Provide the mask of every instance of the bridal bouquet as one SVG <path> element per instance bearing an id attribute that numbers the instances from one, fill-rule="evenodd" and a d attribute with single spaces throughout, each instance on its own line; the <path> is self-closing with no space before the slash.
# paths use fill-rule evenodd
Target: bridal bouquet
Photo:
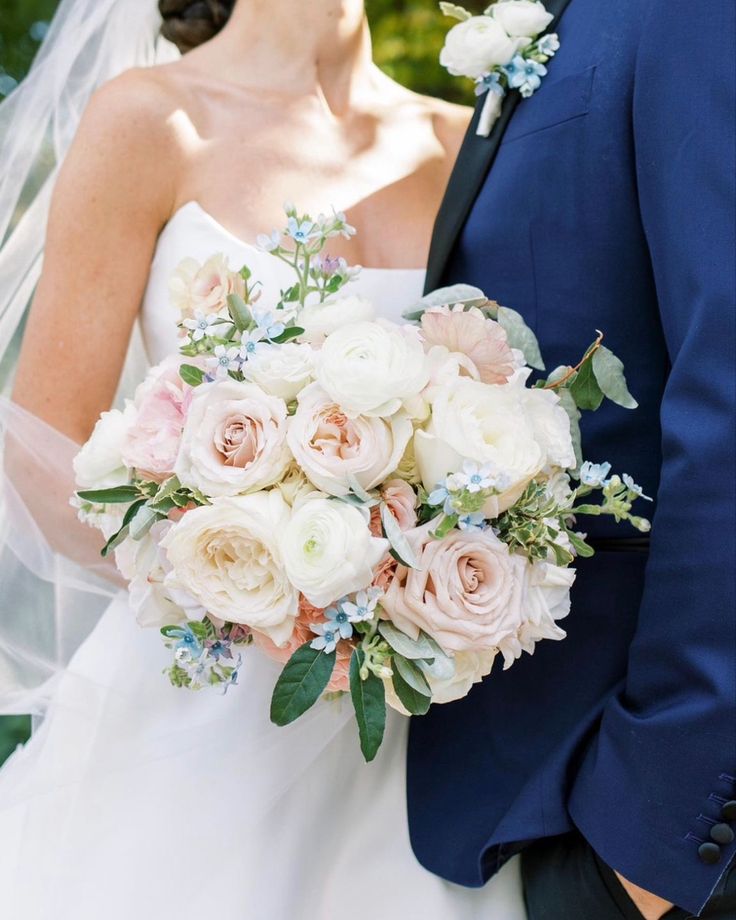
<path id="1" fill-rule="evenodd" d="M 287 206 L 287 229 L 258 238 L 260 247 L 289 266 L 294 279 L 271 312 L 259 309 L 260 286 L 246 266 L 234 271 L 222 256 L 182 262 L 171 283 L 171 296 L 180 313 L 181 351 L 152 369 L 124 410 L 104 413 L 76 461 L 79 515 L 101 528 L 126 580 L 139 624 L 159 628 L 174 657 L 167 673 L 175 687 L 226 689 L 235 683 L 246 654 L 264 653 L 284 665 L 272 696 L 271 719 L 280 726 L 292 722 L 326 694 L 351 694 L 365 759 L 373 759 L 383 738 L 387 704 L 404 713 L 423 715 L 431 704 L 459 699 L 490 672 L 498 654 L 507 667 L 541 640 L 565 637 L 557 622 L 569 613 L 574 558 L 593 554 L 575 522 L 582 515 L 610 515 L 646 531 L 649 523 L 631 511 L 642 490 L 627 476 L 610 475 L 610 465 L 584 463 L 580 454 L 579 409 L 596 409 L 605 397 L 633 409 L 619 360 L 597 338 L 576 366 L 562 367 L 532 383 L 532 368 L 543 369 L 536 340 L 519 315 L 465 285 L 439 291 L 406 309 L 404 325 L 375 318 L 371 303 L 344 290 L 359 271 L 324 253 L 331 239 L 355 233 L 341 213 L 312 219 Z"/>

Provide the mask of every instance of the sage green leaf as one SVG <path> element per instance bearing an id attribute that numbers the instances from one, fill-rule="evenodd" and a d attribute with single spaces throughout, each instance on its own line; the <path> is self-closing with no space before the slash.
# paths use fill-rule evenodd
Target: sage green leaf
<path id="1" fill-rule="evenodd" d="M 204 372 L 199 368 L 193 365 L 186 364 L 182 364 L 179 369 L 179 374 L 182 380 L 187 384 L 193 387 L 201 385 L 204 379 Z"/>
<path id="2" fill-rule="evenodd" d="M 560 404 L 567 414 L 570 424 L 570 431 L 572 444 L 574 449 L 577 470 L 583 464 L 582 439 L 580 425 L 581 414 L 578 408 L 574 397 L 568 388 L 564 387 L 556 391 L 560 399 Z"/>
<path id="3" fill-rule="evenodd" d="M 526 363 L 537 370 L 543 371 L 545 368 L 537 338 L 519 313 L 507 307 L 498 307 L 498 322 L 506 332 L 509 344 L 513 348 L 519 349 L 523 353 Z"/>
<path id="4" fill-rule="evenodd" d="M 412 547 L 386 503 L 382 502 L 380 508 L 382 525 L 385 536 L 391 546 L 391 555 L 404 566 L 415 569 L 419 569 L 419 561 Z"/>
<path id="5" fill-rule="evenodd" d="M 379 631 L 391 648 L 400 655 L 407 659 L 416 660 L 436 657 L 434 647 L 427 636 L 421 632 L 418 639 L 413 639 L 402 632 L 388 620 L 382 620 L 379 624 Z"/>
<path id="6" fill-rule="evenodd" d="M 365 662 L 365 656 L 361 648 L 356 648 L 350 661 L 350 688 L 358 726 L 361 750 L 366 761 L 370 763 L 375 757 L 383 740 L 386 718 L 385 688 L 382 681 L 370 671 L 366 680 L 362 680 L 360 672 Z"/>
<path id="7" fill-rule="evenodd" d="M 636 409 L 639 405 L 629 391 L 624 373 L 624 365 L 617 356 L 602 344 L 595 352 L 592 359 L 592 369 L 602 393 L 609 399 L 618 405 L 628 409 Z"/>
<path id="8" fill-rule="evenodd" d="M 572 395 L 578 408 L 582 410 L 596 411 L 602 403 L 604 395 L 594 374 L 591 360 L 586 360 L 571 383 L 568 389 Z"/>
<path id="9" fill-rule="evenodd" d="M 285 726 L 298 718 L 316 703 L 329 683 L 335 664 L 336 652 L 327 653 L 323 650 L 313 649 L 309 642 L 296 650 L 284 668 L 275 686 L 271 701 L 270 714 L 271 721 L 276 725 Z"/>
<path id="10" fill-rule="evenodd" d="M 363 504 L 372 504 L 373 498 L 362 486 L 354 474 L 348 473 L 346 477 L 352 493 L 360 499 Z"/>
<path id="11" fill-rule="evenodd" d="M 475 305 L 480 306 L 486 302 L 485 294 L 478 288 L 464 284 L 458 284 L 448 287 L 438 289 L 423 297 L 414 305 L 403 312 L 402 316 L 410 322 L 418 321 L 427 309 L 433 307 L 453 305 L 461 303 L 467 306 Z"/>
<path id="12" fill-rule="evenodd" d="M 404 681 L 417 692 L 431 697 L 431 691 L 428 683 L 424 675 L 417 665 L 399 655 L 395 655 L 392 660 L 394 671 L 399 673 Z"/>
<path id="13" fill-rule="evenodd" d="M 76 493 L 82 500 L 96 504 L 119 504 L 128 503 L 138 498 L 140 493 L 136 486 L 127 485 L 105 489 L 95 490 L 81 490 Z"/>
<path id="14" fill-rule="evenodd" d="M 431 696 L 419 691 L 413 686 L 405 681 L 398 669 L 394 667 L 392 682 L 397 695 L 399 699 L 407 711 L 412 715 L 424 715 L 429 710 L 431 703 Z M 395 665 L 396 659 L 393 660 Z"/>
<path id="15" fill-rule="evenodd" d="M 286 329 L 278 336 L 270 340 L 275 344 L 283 344 L 305 333 L 304 328 L 294 326 Z"/>
<path id="16" fill-rule="evenodd" d="M 129 534 L 129 529 L 128 525 L 125 525 L 116 533 L 111 536 L 101 551 L 101 555 L 104 559 L 127 538 Z"/>
<path id="17" fill-rule="evenodd" d="M 447 2 L 440 2 L 439 6 L 443 14 L 448 17 L 456 19 L 462 22 L 470 18 L 472 14 L 459 5 Z"/>
<path id="18" fill-rule="evenodd" d="M 238 331 L 242 332 L 248 329 L 254 320 L 248 306 L 242 298 L 236 294 L 230 294 L 227 298 L 229 312 L 234 324 Z"/>
<path id="19" fill-rule="evenodd" d="M 148 505 L 142 505 L 138 511 L 132 519 L 129 526 L 129 536 L 135 541 L 139 541 L 149 532 L 151 528 L 158 520 L 162 520 L 165 516 Z"/>

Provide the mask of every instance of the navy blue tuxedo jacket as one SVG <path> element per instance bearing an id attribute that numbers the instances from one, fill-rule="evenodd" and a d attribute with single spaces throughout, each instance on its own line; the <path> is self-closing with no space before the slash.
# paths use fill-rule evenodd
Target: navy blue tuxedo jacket
<path id="1" fill-rule="evenodd" d="M 565 642 L 544 642 L 507 672 L 497 670 L 458 704 L 438 706 L 411 724 L 408 766 L 408 804 L 413 848 L 426 868 L 465 886 L 480 886 L 528 842 L 578 828 L 605 862 L 637 884 L 695 913 L 701 910 L 736 851 L 728 830 L 736 830 L 736 645 L 734 551 L 736 469 L 734 459 L 735 177 L 735 0 L 548 0 L 548 9 L 562 11 L 558 29 L 562 44 L 538 93 L 505 112 L 492 138 L 476 138 L 472 125 L 436 226 L 428 287 L 466 281 L 522 314 L 537 333 L 549 369 L 577 358 L 600 330 L 625 364 L 629 384 L 641 407 L 633 413 L 608 403 L 582 423 L 586 457 L 631 474 L 656 501 L 650 550 L 637 552 L 611 542 L 591 560 L 580 560 Z M 635 534 L 602 519 L 586 519 L 591 536 L 607 540 Z"/>

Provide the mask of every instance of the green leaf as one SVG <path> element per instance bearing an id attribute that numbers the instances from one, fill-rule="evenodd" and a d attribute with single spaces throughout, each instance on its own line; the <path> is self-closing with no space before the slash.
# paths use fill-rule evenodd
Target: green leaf
<path id="1" fill-rule="evenodd" d="M 602 402 L 604 397 L 594 373 L 591 360 L 586 360 L 571 383 L 568 389 L 579 409 L 594 411 L 598 409 Z"/>
<path id="2" fill-rule="evenodd" d="M 301 335 L 305 332 L 304 328 L 298 326 L 294 326 L 286 329 L 278 336 L 270 340 L 275 344 L 283 344 Z"/>
<path id="3" fill-rule="evenodd" d="M 384 533 L 391 546 L 391 555 L 399 562 L 408 568 L 419 569 L 419 561 L 412 547 L 386 503 L 382 502 L 380 507 L 381 519 Z"/>
<path id="4" fill-rule="evenodd" d="M 543 371 L 545 367 L 536 336 L 519 313 L 507 307 L 498 307 L 498 322 L 506 332 L 509 344 L 513 348 L 519 349 L 523 353 L 526 363 L 537 370 Z"/>
<path id="5" fill-rule="evenodd" d="M 560 399 L 560 404 L 567 414 L 570 424 L 571 439 L 575 454 L 576 464 L 576 470 L 583 464 L 582 439 L 580 425 L 581 414 L 573 396 L 568 388 L 564 387 L 556 391 Z"/>
<path id="6" fill-rule="evenodd" d="M 204 372 L 199 368 L 193 365 L 186 364 L 182 364 L 179 369 L 179 374 L 182 380 L 187 384 L 193 387 L 201 385 L 204 379 Z"/>
<path id="7" fill-rule="evenodd" d="M 130 505 L 123 518 L 121 527 L 127 527 L 132 521 L 141 508 L 146 505 L 147 499 L 141 499 Z"/>
<path id="8" fill-rule="evenodd" d="M 578 556 L 585 558 L 592 557 L 595 553 L 594 549 L 582 538 L 577 534 L 571 530 L 567 530 L 567 535 Z"/>
<path id="9" fill-rule="evenodd" d="M 465 21 L 470 18 L 472 14 L 459 5 L 447 2 L 440 2 L 439 6 L 443 14 L 448 17 L 456 19 L 460 21 Z"/>
<path id="10" fill-rule="evenodd" d="M 347 477 L 348 483 L 353 494 L 359 498 L 364 505 L 370 505 L 374 500 L 372 496 L 362 486 L 354 474 L 348 472 Z"/>
<path id="11" fill-rule="evenodd" d="M 627 409 L 635 409 L 639 405 L 629 391 L 624 373 L 624 365 L 609 349 L 601 345 L 595 352 L 592 359 L 592 369 L 600 389 L 604 395 L 613 402 Z"/>
<path id="12" fill-rule="evenodd" d="M 141 540 L 150 530 L 153 525 L 159 520 L 163 519 L 165 515 L 161 514 L 148 505 L 142 505 L 138 511 L 132 519 L 129 526 L 129 536 L 135 541 Z"/>
<path id="13" fill-rule="evenodd" d="M 413 639 L 402 632 L 388 620 L 382 620 L 379 624 L 379 632 L 394 651 L 406 659 L 417 660 L 435 657 L 435 647 L 427 635 L 421 632 L 418 639 Z"/>
<path id="14" fill-rule="evenodd" d="M 252 315 L 245 301 L 238 294 L 229 294 L 227 300 L 230 315 L 237 329 L 241 332 L 247 330 L 251 325 L 253 320 Z"/>
<path id="15" fill-rule="evenodd" d="M 600 505 L 584 504 L 583 505 L 575 506 L 572 510 L 575 515 L 584 514 L 584 515 L 599 516 L 602 514 L 602 509 Z"/>
<path id="16" fill-rule="evenodd" d="M 130 502 L 138 498 L 140 493 L 137 487 L 126 485 L 112 488 L 96 490 L 81 490 L 76 493 L 82 500 L 97 504 L 121 504 Z"/>
<path id="17" fill-rule="evenodd" d="M 299 300 L 301 292 L 301 288 L 298 283 L 282 292 L 281 300 L 285 303 L 291 303 Z"/>
<path id="18" fill-rule="evenodd" d="M 336 652 L 328 654 L 323 650 L 314 650 L 308 642 L 296 650 L 280 675 L 274 690 L 271 703 L 270 714 L 271 721 L 277 725 L 284 726 L 294 721 L 315 704 L 329 683 L 336 660 Z"/>
<path id="19" fill-rule="evenodd" d="M 403 318 L 411 322 L 419 320 L 426 310 L 432 307 L 453 305 L 461 303 L 467 306 L 479 306 L 486 303 L 485 293 L 478 288 L 464 284 L 459 284 L 438 289 L 426 295 L 414 305 L 402 313 Z"/>
<path id="20" fill-rule="evenodd" d="M 382 681 L 370 671 L 366 680 L 362 680 L 360 673 L 365 661 L 365 656 L 361 648 L 356 648 L 350 661 L 350 689 L 359 731 L 361 750 L 366 761 L 370 763 L 375 757 L 383 740 L 386 718 L 385 688 Z"/>
<path id="21" fill-rule="evenodd" d="M 128 537 L 129 531 L 128 525 L 125 525 L 116 533 L 111 536 L 101 551 L 102 558 L 106 558 L 115 549 Z"/>
<path id="22" fill-rule="evenodd" d="M 399 673 L 404 681 L 417 692 L 431 697 L 431 691 L 428 683 L 424 675 L 417 665 L 399 655 L 393 657 L 393 662 L 394 670 Z"/>
<path id="23" fill-rule="evenodd" d="M 397 695 L 399 699 L 406 709 L 412 715 L 424 715 L 429 710 L 431 703 L 431 696 L 418 691 L 404 679 L 398 669 L 394 667 L 392 682 Z M 396 663 L 396 658 L 394 658 L 394 666 Z"/>

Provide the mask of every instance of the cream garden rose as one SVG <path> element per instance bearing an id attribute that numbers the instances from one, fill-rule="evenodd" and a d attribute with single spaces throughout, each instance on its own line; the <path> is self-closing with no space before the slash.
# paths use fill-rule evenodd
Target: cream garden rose
<path id="1" fill-rule="evenodd" d="M 297 409 L 289 424 L 288 441 L 292 454 L 306 475 L 316 487 L 331 495 L 344 496 L 351 490 L 351 476 L 355 479 L 364 490 L 369 490 L 381 483 L 398 465 L 413 433 L 412 423 L 402 411 L 395 413 L 387 419 L 365 416 L 349 417 L 318 384 L 312 384 L 299 395 Z"/>
<path id="2" fill-rule="evenodd" d="M 277 489 L 239 497 L 215 499 L 212 504 L 189 511 L 165 536 L 162 543 L 172 570 L 166 578 L 166 585 L 174 589 L 182 589 L 198 601 L 207 612 L 222 620 L 247 626 L 269 637 L 276 645 L 289 641 L 298 611 L 298 593 L 287 577 L 278 537 L 288 526 L 290 511 Z"/>
<path id="3" fill-rule="evenodd" d="M 495 20 L 509 36 L 533 38 L 545 31 L 555 17 L 547 11 L 542 3 L 531 0 L 501 0 L 490 7 L 491 14 Z"/>
<path id="4" fill-rule="evenodd" d="M 321 344 L 327 336 L 333 333 L 341 327 L 350 323 L 372 321 L 375 317 L 375 309 L 372 303 L 366 299 L 355 295 L 328 298 L 324 303 L 309 303 L 299 314 L 298 325 L 306 330 L 300 338 L 304 341 L 314 344 Z"/>
<path id="5" fill-rule="evenodd" d="M 457 24 L 448 32 L 439 62 L 453 75 L 477 79 L 496 66 L 508 64 L 513 57 L 518 47 L 518 42 L 511 38 L 500 22 L 492 16 L 475 16 Z"/>
<path id="6" fill-rule="evenodd" d="M 231 269 L 227 259 L 222 253 L 213 256 L 203 264 L 192 258 L 187 258 L 180 263 L 171 278 L 169 285 L 169 292 L 171 303 L 184 319 L 192 318 L 198 312 L 209 314 L 218 313 L 227 310 L 227 298 L 231 293 L 244 297 L 246 292 L 245 281 L 239 273 Z"/>
<path id="7" fill-rule="evenodd" d="M 315 355 L 313 349 L 308 344 L 297 344 L 292 342 L 256 351 L 243 366 L 243 373 L 246 379 L 259 385 L 266 393 L 280 398 L 287 402 L 294 400 L 301 390 L 309 384 L 314 375 Z"/>
<path id="8" fill-rule="evenodd" d="M 130 427 L 135 417 L 133 406 L 129 403 L 123 411 L 115 409 L 102 413 L 89 439 L 75 457 L 73 465 L 77 486 L 81 489 L 105 489 L 128 483 L 130 475 L 122 460 L 123 447 Z"/>
<path id="9" fill-rule="evenodd" d="M 432 694 L 433 703 L 442 704 L 451 702 L 464 698 L 470 691 L 473 685 L 482 681 L 490 673 L 497 654 L 495 648 L 484 651 L 467 651 L 457 653 L 454 657 L 455 672 L 452 676 L 444 678 L 435 678 L 430 673 L 426 675 Z"/>
<path id="10" fill-rule="evenodd" d="M 316 377 L 321 386 L 349 417 L 365 416 L 388 416 L 401 409 L 403 401 L 416 398 L 429 381 L 429 368 L 417 328 L 380 321 L 354 323 L 339 329 L 328 337 L 319 354 Z"/>
<path id="11" fill-rule="evenodd" d="M 355 507 L 333 499 L 315 498 L 304 502 L 295 510 L 280 536 L 280 551 L 289 580 L 315 607 L 325 607 L 346 595 L 370 586 L 373 578 L 373 570 L 388 551 L 388 541 L 372 536 L 367 517 Z"/>
<path id="12" fill-rule="evenodd" d="M 277 482 L 287 470 L 292 459 L 286 442 L 287 428 L 287 409 L 283 400 L 267 394 L 255 384 L 225 379 L 197 387 L 191 403 L 184 429 L 175 471 L 182 485 L 200 490 L 209 496 L 235 495 L 259 490 Z"/>

